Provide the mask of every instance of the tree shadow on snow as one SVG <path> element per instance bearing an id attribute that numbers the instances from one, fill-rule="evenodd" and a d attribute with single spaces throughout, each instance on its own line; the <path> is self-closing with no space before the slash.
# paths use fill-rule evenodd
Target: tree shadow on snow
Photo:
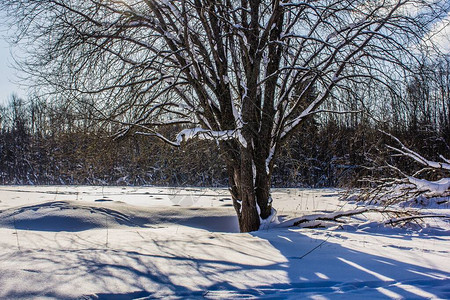
<path id="1" fill-rule="evenodd" d="M 255 240 L 270 242 L 283 258 L 281 262 L 263 255 L 258 255 L 257 248 L 244 252 L 236 246 L 235 255 L 247 255 L 246 263 L 232 263 L 226 260 L 208 259 L 195 259 L 195 253 L 190 257 L 172 257 L 168 259 L 176 262 L 181 265 L 191 264 L 197 274 L 206 278 L 215 276 L 215 280 L 208 285 L 203 285 L 200 290 L 190 290 L 184 286 L 175 284 L 170 280 L 170 276 L 164 277 L 155 270 L 154 276 L 161 283 L 170 288 L 170 292 L 143 290 L 141 294 L 143 299 L 166 298 L 182 299 L 187 298 L 224 299 L 259 299 L 263 298 L 278 299 L 290 298 L 313 299 L 320 296 L 320 299 L 359 299 L 363 297 L 370 299 L 450 299 L 450 273 L 406 263 L 400 261 L 347 248 L 338 243 L 334 243 L 328 240 L 311 238 L 298 231 L 284 229 L 281 230 L 251 233 Z M 246 272 L 249 278 L 255 272 L 266 272 L 268 279 L 276 272 L 286 274 L 278 280 L 285 283 L 275 283 L 269 284 L 260 278 L 259 282 L 240 282 L 221 280 L 221 278 L 233 273 Z M 94 299 L 134 299 L 136 292 L 128 294 L 97 294 Z M 254 259 L 265 260 L 263 265 L 252 265 Z M 210 264 L 218 265 L 217 270 L 207 270 Z M 234 245 L 230 242 L 227 251 L 232 250 Z M 426 252 L 418 260 L 426 260 Z M 209 247 L 208 243 L 203 243 L 201 247 Z M 223 276 L 214 273 L 220 271 Z M 163 251 L 166 245 L 161 245 Z"/>
<path id="2" fill-rule="evenodd" d="M 337 243 L 326 237 L 326 230 L 319 235 L 323 238 L 316 239 L 305 236 L 298 230 L 287 229 L 279 231 L 277 235 L 270 231 L 261 231 L 253 233 L 256 237 L 265 239 L 285 257 L 287 261 L 282 267 L 286 272 L 290 280 L 290 284 L 275 284 L 267 286 L 261 286 L 256 289 L 266 296 L 274 296 L 283 298 L 293 294 L 306 298 L 320 295 L 322 299 L 359 299 L 363 297 L 370 299 L 450 299 L 450 273 L 445 272 L 420 266 L 421 261 L 427 262 L 427 252 L 421 252 L 417 258 L 418 266 L 382 256 L 385 251 L 389 252 L 392 248 L 401 249 L 407 251 L 412 249 L 401 245 L 403 240 L 410 237 L 399 234 L 393 238 L 392 243 L 378 247 L 383 251 L 378 255 L 371 254 L 363 251 L 365 239 L 361 239 L 361 252 L 345 247 L 345 240 Z M 424 238 L 424 242 L 418 243 L 426 247 L 432 237 L 419 234 L 417 238 Z M 438 253 L 444 257 L 449 253 Z"/>
<path id="3" fill-rule="evenodd" d="M 43 280 L 42 289 L 26 293 L 11 291 L 3 295 L 7 298 L 28 298 L 48 296 L 58 298 L 68 298 L 54 293 L 61 281 L 68 282 L 84 281 L 85 277 L 103 292 L 85 296 L 81 299 L 195 299 L 199 298 L 214 299 L 296 298 L 303 299 L 318 297 L 322 299 L 359 299 L 363 296 L 368 299 L 409 299 L 450 298 L 450 274 L 384 257 L 346 248 L 344 243 L 334 243 L 331 239 L 324 242 L 324 237 L 316 239 L 304 235 L 301 231 L 288 229 L 276 229 L 243 235 L 242 239 L 230 238 L 230 234 L 221 234 L 198 236 L 193 232 L 174 234 L 170 239 L 161 239 L 142 236 L 151 247 L 130 245 L 129 250 L 99 247 L 42 252 L 38 251 L 19 254 L 12 259 L 19 261 L 54 265 L 50 275 L 44 272 L 28 273 L 26 278 L 31 283 L 35 277 Z M 114 285 L 126 286 L 125 290 L 114 290 Z M 1 255 L 0 260 L 11 260 L 11 256 Z M 428 259 L 424 252 L 418 261 Z M 4 277 L 11 275 L 5 272 Z"/>
<path id="4" fill-rule="evenodd" d="M 68 282 L 91 282 L 100 293 L 86 295 L 81 299 L 180 299 L 191 298 L 222 299 L 287 298 L 354 299 L 364 297 L 368 299 L 422 299 L 437 298 L 450 299 L 450 274 L 430 268 L 418 266 L 422 261 L 427 263 L 429 253 L 418 251 L 417 265 L 378 255 L 366 253 L 363 241 L 360 250 L 345 248 L 345 241 L 336 242 L 335 237 L 326 239 L 326 231 L 316 231 L 317 239 L 304 234 L 302 230 L 283 228 L 237 235 L 219 233 L 237 225 L 235 216 L 202 215 L 202 209 L 182 218 L 168 214 L 159 216 L 155 223 L 166 221 L 196 228 L 205 229 L 210 232 L 181 231 L 159 237 L 157 231 L 137 233 L 135 237 L 143 240 L 126 239 L 127 246 L 112 243 L 107 247 L 74 237 L 70 249 L 42 249 L 38 251 L 6 252 L 0 255 L 0 261 L 14 261 L 18 266 L 29 265 L 31 270 L 11 270 L 0 268 L 0 283 L 12 277 L 20 278 L 31 283 L 33 289 L 23 292 L 11 289 L 0 294 L 4 299 L 42 297 L 63 298 L 67 299 L 67 295 L 57 293 L 61 284 Z M 5 211 L 2 215 L 16 220 L 15 228 L 31 229 L 33 222 L 27 223 L 25 218 L 20 219 L 21 214 L 41 210 L 73 210 L 81 209 L 60 201 Z M 118 223 L 130 226 L 129 232 L 134 235 L 133 228 L 149 227 L 149 220 L 136 218 L 107 208 L 85 207 L 102 222 L 105 216 Z M 34 223 L 40 225 L 33 230 L 58 232 L 65 226 L 57 215 L 39 214 L 44 219 Z M 376 248 L 384 251 L 397 250 L 409 251 L 409 248 L 401 248 L 401 243 L 409 237 L 398 230 L 391 238 L 391 244 Z M 65 231 L 82 231 L 96 224 L 79 222 L 79 228 L 69 227 Z M 417 235 L 417 239 L 422 239 L 424 247 L 433 241 L 433 236 Z M 50 272 L 33 266 L 49 266 Z M 54 225 L 46 229 L 43 225 L 48 222 Z M 375 237 L 381 233 L 364 233 Z M 439 253 L 444 257 L 449 253 Z M 64 213 L 65 218 L 72 215 Z"/>

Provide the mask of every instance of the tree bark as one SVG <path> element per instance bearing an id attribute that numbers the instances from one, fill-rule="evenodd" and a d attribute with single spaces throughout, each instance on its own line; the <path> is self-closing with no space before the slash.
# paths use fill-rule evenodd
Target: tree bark
<path id="1" fill-rule="evenodd" d="M 227 166 L 228 170 L 230 191 L 233 200 L 233 204 L 237 214 L 241 232 L 249 232 L 258 230 L 261 224 L 261 220 L 267 219 L 271 215 L 272 209 L 271 205 L 270 188 L 271 185 L 270 174 L 267 173 L 264 160 L 264 165 L 255 165 L 261 163 L 254 159 L 252 151 L 245 148 L 241 150 L 239 161 L 228 161 Z"/>

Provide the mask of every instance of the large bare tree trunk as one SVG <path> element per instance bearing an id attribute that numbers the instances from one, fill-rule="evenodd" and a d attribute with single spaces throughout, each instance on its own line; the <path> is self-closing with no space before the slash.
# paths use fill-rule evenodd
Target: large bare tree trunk
<path id="1" fill-rule="evenodd" d="M 242 149 L 239 160 L 230 161 L 227 165 L 229 177 L 230 192 L 232 196 L 233 202 L 238 218 L 241 232 L 249 232 L 258 230 L 261 224 L 261 220 L 267 219 L 271 215 L 272 209 L 271 205 L 270 188 L 271 185 L 270 174 L 267 174 L 266 166 L 264 160 L 263 165 L 257 166 L 258 161 L 254 160 L 251 149 Z"/>

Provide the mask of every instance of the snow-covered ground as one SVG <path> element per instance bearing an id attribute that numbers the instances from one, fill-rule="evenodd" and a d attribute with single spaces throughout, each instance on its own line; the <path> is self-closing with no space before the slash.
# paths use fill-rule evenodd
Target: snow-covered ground
<path id="1" fill-rule="evenodd" d="M 42 187 L 2 186 L 0 190 L 0 299 L 133 299 L 137 298 L 190 299 L 195 298 L 218 299 L 280 299 L 450 299 L 450 229 L 447 223 L 431 218 L 423 229 L 414 231 L 403 228 L 390 228 L 370 221 L 383 215 L 371 213 L 357 216 L 344 226 L 326 229 L 308 229 L 288 226 L 293 219 L 308 215 L 355 209 L 355 204 L 340 200 L 336 190 L 277 189 L 273 191 L 274 205 L 280 217 L 281 225 L 251 233 L 239 234 L 233 207 L 227 189 L 182 189 L 147 187 L 135 188 L 109 187 Z M 447 204 L 429 212 L 450 215 L 450 210 Z M 352 226 L 352 220 L 359 224 Z"/>

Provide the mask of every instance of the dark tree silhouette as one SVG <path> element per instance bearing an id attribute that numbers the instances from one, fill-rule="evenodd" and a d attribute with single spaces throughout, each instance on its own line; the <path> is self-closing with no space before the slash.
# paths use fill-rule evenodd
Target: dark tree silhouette
<path id="1" fill-rule="evenodd" d="M 193 137 L 215 140 L 226 162 L 231 193 L 242 232 L 257 230 L 262 220 L 270 220 L 274 212 L 270 195 L 271 177 L 274 159 L 280 152 L 280 147 L 314 115 L 328 110 L 326 103 L 345 93 L 357 93 L 351 88 L 369 89 L 375 86 L 390 86 L 413 59 L 431 25 L 448 12 L 446 1 L 399 0 L 372 1 L 362 0 L 263 1 L 259 0 L 166 0 L 162 1 L 142 0 L 23 0 L 17 1 L 1 0 L 1 9 L 7 9 L 12 20 L 18 25 L 21 37 L 32 42 L 28 47 L 33 56 L 21 65 L 45 91 L 62 95 L 74 106 L 88 105 L 91 118 L 122 125 L 117 137 L 134 133 L 156 137 L 174 146 L 178 146 Z M 175 136 L 164 136 L 159 129 L 176 125 L 185 128 Z M 315 92 L 311 98 L 311 87 Z"/>

